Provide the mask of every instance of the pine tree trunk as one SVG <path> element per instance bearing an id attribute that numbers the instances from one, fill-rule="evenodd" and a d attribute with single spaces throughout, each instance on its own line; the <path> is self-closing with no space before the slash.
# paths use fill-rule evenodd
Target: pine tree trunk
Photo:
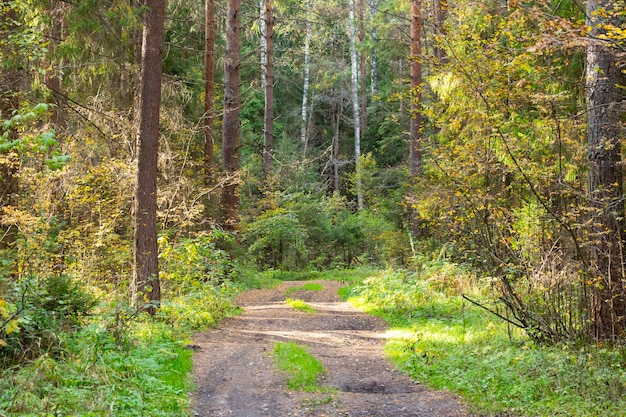
<path id="1" fill-rule="evenodd" d="M 597 277 L 591 289 L 591 299 L 590 314 L 592 335 L 596 340 L 625 339 L 625 330 L 626 298 L 624 292 L 624 270 L 623 243 L 624 213 L 621 140 L 620 131 L 621 112 L 620 102 L 624 97 L 618 86 L 620 82 L 620 71 L 616 63 L 616 50 L 605 40 L 600 39 L 605 30 L 602 26 L 612 19 L 605 17 L 604 10 L 610 10 L 611 0 L 588 0 L 587 5 L 588 24 L 591 28 L 589 43 L 587 48 L 586 101 L 588 120 L 588 158 L 589 196 L 594 215 L 591 231 L 593 241 L 591 261 Z"/>
<path id="2" fill-rule="evenodd" d="M 204 156 L 205 182 L 207 187 L 212 187 L 214 183 L 214 125 L 215 113 L 214 106 L 215 84 L 214 76 L 215 62 L 215 7 L 214 0 L 205 0 L 205 89 L 203 131 L 204 135 Z M 210 195 L 208 201 L 210 204 Z"/>
<path id="3" fill-rule="evenodd" d="M 421 96 L 420 92 L 422 80 L 421 57 L 421 34 L 422 30 L 421 19 L 421 0 L 412 0 L 411 5 L 411 37 L 410 60 L 410 121 L 409 131 L 410 139 L 410 150 L 409 159 L 410 169 L 409 171 L 412 178 L 419 176 L 422 172 L 421 149 L 421 102 Z"/>
<path id="4" fill-rule="evenodd" d="M 241 28 L 240 19 L 241 5 L 240 0 L 227 0 L 227 6 L 226 39 L 224 85 L 224 106 L 222 140 L 222 160 L 226 176 L 226 182 L 222 189 L 220 205 L 221 213 L 221 225 L 227 230 L 234 230 L 238 222 L 239 196 L 238 191 L 238 180 L 237 176 L 239 167 L 238 147 L 240 122 L 240 63 L 241 41 Z"/>
<path id="5" fill-rule="evenodd" d="M 264 94 L 264 138 L 263 161 L 265 179 L 267 180 L 271 177 L 273 153 L 273 125 L 274 111 L 273 102 L 274 92 L 273 55 L 273 31 L 272 0 L 263 0 L 263 4 L 261 20 L 263 23 L 261 36 L 264 40 L 263 44 L 264 50 L 262 65 Z"/>
<path id="6" fill-rule="evenodd" d="M 144 18 L 143 42 L 141 68 L 141 86 L 139 104 L 139 124 L 137 138 L 137 179 L 135 193 L 135 214 L 133 296 L 134 303 L 138 308 L 154 314 L 160 302 L 160 287 L 158 265 L 157 220 L 157 170 L 162 64 L 163 29 L 164 22 L 165 0 L 146 0 L 146 8 Z"/>
<path id="7" fill-rule="evenodd" d="M 434 12 L 434 27 L 435 35 L 441 37 L 444 33 L 444 24 L 446 16 L 447 6 L 448 8 L 447 0 L 434 0 L 433 4 Z M 435 40 L 434 55 L 438 59 L 440 63 L 446 63 L 447 57 L 444 49 L 440 45 L 440 41 Z"/>
<path id="8" fill-rule="evenodd" d="M 356 47 L 356 33 L 355 10 L 355 4 L 354 0 L 349 0 L 349 7 L 350 41 L 351 71 L 351 93 L 353 112 L 354 140 L 355 178 L 357 198 L 358 209 L 362 210 L 364 205 L 363 200 L 360 156 L 361 150 L 360 142 L 361 136 L 360 129 L 361 125 L 359 96 L 358 69 L 358 65 Z"/>

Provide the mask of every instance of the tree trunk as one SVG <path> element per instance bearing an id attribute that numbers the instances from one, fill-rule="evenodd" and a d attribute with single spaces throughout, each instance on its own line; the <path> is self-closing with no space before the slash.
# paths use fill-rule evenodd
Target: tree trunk
<path id="1" fill-rule="evenodd" d="M 588 148 L 587 152 L 589 167 L 589 197 L 594 213 L 591 230 L 593 240 L 591 261 L 597 277 L 592 287 L 590 313 L 592 335 L 596 340 L 623 339 L 625 335 L 625 317 L 624 270 L 623 245 L 624 211 L 620 125 L 621 117 L 620 102 L 623 98 L 618 85 L 620 81 L 620 71 L 616 63 L 616 51 L 607 40 L 601 39 L 605 31 L 602 25 L 615 22 L 603 12 L 610 10 L 612 0 L 587 0 L 587 23 L 591 29 L 587 50 L 586 91 L 586 102 L 588 118 Z"/>
<path id="2" fill-rule="evenodd" d="M 215 7 L 214 0 L 205 0 L 205 89 L 203 131 L 204 135 L 204 154 L 205 182 L 207 187 L 212 187 L 214 183 L 214 127 L 215 111 L 214 106 L 215 84 L 214 76 L 215 62 Z M 211 201 L 210 195 L 207 202 Z"/>
<path id="3" fill-rule="evenodd" d="M 361 49 L 360 56 L 360 60 L 359 64 L 360 70 L 359 76 L 360 86 L 360 133 L 361 137 L 365 135 L 367 119 L 367 97 L 366 90 L 367 86 L 366 79 L 366 71 L 367 69 L 366 64 L 365 51 Z M 358 13 L 359 11 L 359 41 L 360 45 L 363 45 L 365 40 L 365 30 L 364 25 L 365 9 L 364 0 L 359 0 Z"/>
<path id="4" fill-rule="evenodd" d="M 421 124 L 422 120 L 421 113 L 421 95 L 420 93 L 422 81 L 421 56 L 421 0 L 412 0 L 411 5 L 411 37 L 410 60 L 410 123 L 409 129 L 410 139 L 410 152 L 409 156 L 410 162 L 410 176 L 414 178 L 420 175 L 422 171 L 421 150 Z"/>
<path id="5" fill-rule="evenodd" d="M 311 7 L 310 0 L 306 0 L 306 33 L 305 40 L 304 63 L 304 79 L 302 103 L 301 122 L 301 140 L 304 146 L 304 152 L 306 155 L 307 139 L 307 112 L 310 76 L 310 45 L 312 33 L 311 31 L 310 10 Z"/>
<path id="6" fill-rule="evenodd" d="M 361 134 L 360 131 L 361 124 L 359 95 L 358 72 L 358 65 L 356 47 L 356 33 L 355 10 L 355 4 L 354 0 L 349 0 L 349 7 L 350 41 L 351 71 L 351 83 L 353 115 L 354 135 L 354 142 L 355 178 L 357 198 L 358 209 L 362 210 L 364 205 L 363 201 L 360 155 L 361 152 L 360 145 Z"/>
<path id="7" fill-rule="evenodd" d="M 241 5 L 240 0 L 227 0 L 227 6 L 226 39 L 224 85 L 224 106 L 222 140 L 222 160 L 226 176 L 226 182 L 222 189 L 220 205 L 222 226 L 227 230 L 234 230 L 238 222 L 239 197 L 237 183 L 237 172 L 239 168 L 238 150 L 240 119 L 240 66 L 241 34 L 240 19 Z"/>
<path id="8" fill-rule="evenodd" d="M 67 23 L 65 17 L 67 6 L 65 3 L 49 2 L 46 9 L 50 19 L 50 25 L 48 33 L 49 42 L 48 49 L 51 59 L 49 63 L 50 70 L 46 71 L 45 84 L 50 91 L 50 95 L 47 100 L 48 104 L 52 104 L 49 114 L 48 123 L 58 132 L 66 127 L 66 123 L 64 111 L 62 107 L 62 102 L 60 72 L 58 68 L 62 66 L 62 62 L 54 62 L 59 59 L 55 57 L 58 44 L 62 43 L 66 36 Z"/>
<path id="9" fill-rule="evenodd" d="M 133 299 L 135 305 L 153 315 L 160 302 L 160 286 L 158 269 L 157 218 L 157 170 L 162 64 L 162 55 L 165 0 L 146 0 L 145 5 L 141 73 L 141 86 L 139 102 L 139 124 L 137 136 L 137 177 L 135 193 L 135 211 Z"/>
<path id="10" fill-rule="evenodd" d="M 447 6 L 448 8 L 447 0 L 434 0 L 433 6 L 434 8 L 434 28 L 436 36 L 441 37 L 444 35 L 444 24 L 446 16 Z M 444 49 L 440 47 L 441 41 L 439 40 L 435 40 L 434 56 L 438 59 L 440 63 L 445 63 L 447 57 Z"/>
<path id="11" fill-rule="evenodd" d="M 7 152 L 0 152 L 0 215 L 4 208 L 16 205 L 16 197 L 19 190 L 18 173 L 20 162 L 18 154 L 12 150 Z M 19 68 L 0 68 L 0 122 L 10 119 L 15 111 L 19 110 L 20 96 L 20 81 L 23 76 Z M 9 38 L 9 34 L 14 30 L 18 19 L 16 10 L 5 0 L 0 4 L 0 35 L 2 39 Z M 17 228 L 10 224 L 0 227 L 0 249 L 6 249 L 11 247 L 16 238 Z M 7 133 L 10 140 L 16 139 L 16 131 L 12 128 L 7 132 L 4 128 L 0 128 L 0 134 Z M 13 48 L 10 43 L 8 47 Z"/>
<path id="12" fill-rule="evenodd" d="M 339 169 L 339 141 L 340 125 L 343 107 L 342 100 L 337 105 L 331 105 L 331 123 L 333 131 L 333 150 L 332 154 L 333 170 L 333 187 L 335 193 L 339 194 L 340 190 Z"/>
<path id="13" fill-rule="evenodd" d="M 371 38 L 372 46 L 370 57 L 371 87 L 371 93 L 372 97 L 376 97 L 378 88 L 377 83 L 377 56 L 376 52 L 377 44 L 377 34 L 375 18 L 378 11 L 378 0 L 370 0 L 370 19 L 372 23 L 370 34 Z"/>
<path id="14" fill-rule="evenodd" d="M 265 179 L 267 180 L 271 177 L 273 153 L 273 122 L 274 114 L 273 99 L 274 93 L 273 89 L 274 85 L 273 64 L 273 31 L 272 0 L 262 0 L 263 6 L 261 13 L 262 29 L 261 37 L 265 40 L 262 44 L 262 50 L 264 50 L 262 63 L 264 96 L 264 138 L 263 161 Z"/>

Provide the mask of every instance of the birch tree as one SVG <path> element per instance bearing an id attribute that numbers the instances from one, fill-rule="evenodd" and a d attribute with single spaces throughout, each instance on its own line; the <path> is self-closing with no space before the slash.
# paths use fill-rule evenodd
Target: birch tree
<path id="1" fill-rule="evenodd" d="M 349 25 L 351 69 L 351 93 L 353 112 L 354 140 L 355 178 L 357 198 L 358 209 L 362 210 L 364 205 L 363 200 L 362 184 L 360 160 L 361 148 L 360 142 L 361 136 L 361 124 L 359 94 L 359 86 L 358 75 L 359 73 L 356 46 L 356 32 L 355 9 L 355 0 L 349 0 Z"/>
<path id="2" fill-rule="evenodd" d="M 310 18 L 311 0 L 306 0 L 306 33 L 305 38 L 304 61 L 304 72 L 303 91 L 301 117 L 301 141 L 304 147 L 304 152 L 306 155 L 307 141 L 307 112 L 310 77 L 310 46 L 312 34 L 311 20 Z"/>

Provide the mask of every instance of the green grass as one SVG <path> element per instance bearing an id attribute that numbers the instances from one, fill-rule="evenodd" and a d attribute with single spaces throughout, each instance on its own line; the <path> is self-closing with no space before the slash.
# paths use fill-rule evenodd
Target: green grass
<path id="1" fill-rule="evenodd" d="M 288 288 L 285 292 L 285 296 L 299 291 L 320 291 L 324 290 L 322 284 L 316 283 L 307 283 L 301 286 L 296 286 Z"/>
<path id="2" fill-rule="evenodd" d="M 115 341 L 105 328 L 95 325 L 89 326 L 74 335 L 66 335 L 64 356 L 45 354 L 18 370 L 4 370 L 0 384 L 0 415 L 20 416 L 71 415 L 99 416 L 104 415 L 129 416 L 185 416 L 190 405 L 187 393 L 191 390 L 192 386 L 188 378 L 192 365 L 191 351 L 187 350 L 170 329 L 159 323 L 143 323 L 130 331 L 125 342 Z"/>
<path id="3" fill-rule="evenodd" d="M 137 315 L 133 308 L 112 304 L 104 307 L 79 331 L 56 332 L 56 348 L 28 363 L 6 369 L 0 368 L 0 416 L 114 416 L 124 417 L 147 416 L 188 417 L 190 408 L 189 393 L 193 388 L 189 378 L 192 367 L 192 351 L 184 347 L 192 331 L 204 329 L 237 312 L 229 300 L 236 292 L 233 288 L 198 285 L 193 292 L 164 300 L 163 307 L 154 319 L 144 315 Z"/>
<path id="4" fill-rule="evenodd" d="M 287 304 L 297 310 L 302 311 L 308 313 L 313 313 L 317 312 L 317 310 L 302 300 L 298 299 L 294 299 L 288 298 L 285 301 Z"/>
<path id="5" fill-rule="evenodd" d="M 387 346 L 388 355 L 400 367 L 418 381 L 439 389 L 446 389 L 459 393 L 473 408 L 477 414 L 499 413 L 523 416 L 587 416 L 610 417 L 623 414 L 626 404 L 626 349 L 605 347 L 537 346 L 521 332 L 507 327 L 502 321 L 464 302 L 461 297 L 434 290 L 427 275 L 418 280 L 413 273 L 386 271 L 373 275 L 352 290 L 350 301 L 373 314 L 383 317 L 394 326 L 391 334 L 395 335 Z"/>
<path id="6" fill-rule="evenodd" d="M 303 347 L 295 343 L 289 342 L 287 343 L 277 343 L 274 349 L 274 354 L 273 358 L 278 369 L 287 374 L 287 385 L 290 389 L 311 392 L 328 391 L 328 388 L 321 387 L 319 384 L 319 378 L 326 372 L 322 364 Z"/>

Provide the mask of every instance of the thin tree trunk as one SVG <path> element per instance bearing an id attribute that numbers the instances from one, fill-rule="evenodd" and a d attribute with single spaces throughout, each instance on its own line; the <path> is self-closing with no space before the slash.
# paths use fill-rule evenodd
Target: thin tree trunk
<path id="1" fill-rule="evenodd" d="M 421 0 L 412 0 L 411 5 L 411 37 L 410 60 L 410 124 L 409 128 L 410 140 L 410 168 L 409 172 L 413 179 L 422 173 L 421 150 L 421 97 L 420 91 L 422 82 L 421 55 Z"/>
<path id="2" fill-rule="evenodd" d="M 238 183 L 237 175 L 239 167 L 238 147 L 240 120 L 240 63 L 241 41 L 241 29 L 240 20 L 241 4 L 240 0 L 227 0 L 227 6 L 226 39 L 224 85 L 224 106 L 222 140 L 222 162 L 227 176 L 226 183 L 222 189 L 220 205 L 222 226 L 228 230 L 234 230 L 238 222 L 238 210 L 239 206 Z"/>
<path id="3" fill-rule="evenodd" d="M 366 131 L 367 111 L 367 94 L 366 72 L 367 68 L 366 64 L 365 51 L 361 49 L 360 56 L 360 63 L 359 61 L 360 71 L 359 77 L 360 85 L 360 135 L 364 136 Z M 365 18 L 365 6 L 364 4 L 365 0 L 359 0 L 358 10 L 359 14 L 359 41 L 360 45 L 363 45 L 365 40 L 365 30 L 364 26 Z"/>
<path id="4" fill-rule="evenodd" d="M 439 37 L 439 40 L 435 40 L 435 45 L 434 54 L 441 64 L 446 62 L 447 58 L 445 51 L 441 46 L 441 39 L 445 33 L 444 30 L 444 24 L 448 5 L 447 0 L 434 0 L 433 4 L 434 12 L 434 23 L 435 35 Z"/>
<path id="5" fill-rule="evenodd" d="M 262 50 L 264 50 L 262 64 L 264 95 L 264 138 L 263 161 L 265 179 L 267 180 L 271 177 L 273 153 L 273 121 L 274 115 L 273 98 L 274 94 L 273 55 L 273 31 L 272 0 L 262 0 L 263 6 L 261 15 L 262 29 L 261 38 L 265 40 L 262 44 Z"/>
<path id="6" fill-rule="evenodd" d="M 310 0 L 306 0 L 306 33 L 305 40 L 304 63 L 304 79 L 302 103 L 301 122 L 301 140 L 304 145 L 304 152 L 306 155 L 307 133 L 307 112 L 310 76 L 310 45 L 312 33 L 311 27 L 310 12 L 311 5 Z"/>
<path id="7" fill-rule="evenodd" d="M 204 135 L 205 177 L 205 182 L 207 187 L 213 186 L 214 182 L 214 127 L 215 111 L 214 106 L 215 84 L 215 19 L 215 7 L 214 0 L 205 0 L 205 89 L 203 131 Z M 208 203 L 211 199 L 209 195 Z"/>
<path id="8" fill-rule="evenodd" d="M 377 44 L 377 32 L 375 18 L 378 11 L 378 0 L 370 0 L 370 11 L 371 29 L 370 33 L 372 45 L 372 48 L 370 58 L 371 82 L 371 94 L 374 98 L 377 94 L 378 89 L 377 80 L 377 56 L 376 52 Z"/>
<path id="9" fill-rule="evenodd" d="M 604 32 L 603 25 L 610 23 L 617 24 L 616 20 L 605 16 L 604 11 L 611 11 L 612 0 L 587 0 L 587 23 L 591 30 L 587 51 L 586 90 L 586 102 L 588 118 L 588 157 L 589 197 L 594 213 L 591 230 L 593 240 L 592 251 L 592 264 L 598 277 L 597 281 L 592 284 L 590 314 L 593 337 L 597 340 L 606 340 L 624 336 L 626 315 L 626 298 L 624 292 L 624 270 L 623 243 L 624 213 L 621 140 L 620 129 L 621 113 L 620 102 L 624 97 L 618 86 L 620 82 L 620 71 L 616 63 L 616 52 L 607 41 L 601 39 Z"/>
<path id="10" fill-rule="evenodd" d="M 356 33 L 355 10 L 355 4 L 354 0 L 349 0 L 349 7 L 350 41 L 351 71 L 351 82 L 354 134 L 354 142 L 355 178 L 358 209 L 362 210 L 364 205 L 363 200 L 360 155 L 361 151 L 360 146 L 361 135 L 360 130 L 361 125 L 360 114 L 359 89 L 358 78 L 358 65 L 356 47 Z"/>
<path id="11" fill-rule="evenodd" d="M 331 122 L 333 130 L 333 150 L 332 154 L 333 168 L 333 184 L 335 193 L 339 193 L 340 189 L 339 172 L 339 139 L 341 116 L 342 114 L 343 104 L 341 100 L 337 105 L 332 106 Z"/>
<path id="12" fill-rule="evenodd" d="M 66 122 L 63 107 L 62 109 L 60 73 L 58 69 L 61 64 L 59 62 L 55 62 L 57 45 L 63 41 L 66 35 L 67 24 L 65 18 L 66 9 L 67 7 L 65 3 L 48 3 L 48 12 L 50 19 L 50 28 L 48 36 L 50 40 L 48 48 L 50 56 L 52 57 L 50 64 L 50 70 L 46 72 L 45 83 L 50 91 L 50 95 L 47 102 L 54 105 L 51 109 L 48 121 L 57 131 L 66 128 Z"/>
<path id="13" fill-rule="evenodd" d="M 19 188 L 18 172 L 20 165 L 20 159 L 16 152 L 1 151 L 0 156 L 0 209 L 15 206 Z M 0 68 L 0 105 L 0 122 L 11 118 L 14 112 L 18 110 L 21 97 L 21 80 L 23 75 L 19 68 Z M 8 1 L 4 0 L 0 6 L 0 35 L 4 40 L 14 30 L 19 18 L 17 12 Z M 9 222 L 4 222 L 0 215 L 0 224 L 4 224 L 0 228 L 0 249 L 11 248 L 17 236 L 17 228 Z M 10 140 L 16 139 L 17 133 L 12 127 L 7 131 L 0 125 L 0 134 L 7 134 Z M 15 48 L 10 42 L 6 47 Z"/>
<path id="14" fill-rule="evenodd" d="M 144 18 L 143 45 L 142 51 L 139 120 L 137 139 L 137 179 L 135 193 L 135 220 L 134 249 L 133 300 L 137 307 L 153 315 L 160 302 L 160 287 L 158 265 L 157 221 L 157 170 L 162 63 L 163 29 L 166 0 L 146 0 L 146 8 Z"/>

